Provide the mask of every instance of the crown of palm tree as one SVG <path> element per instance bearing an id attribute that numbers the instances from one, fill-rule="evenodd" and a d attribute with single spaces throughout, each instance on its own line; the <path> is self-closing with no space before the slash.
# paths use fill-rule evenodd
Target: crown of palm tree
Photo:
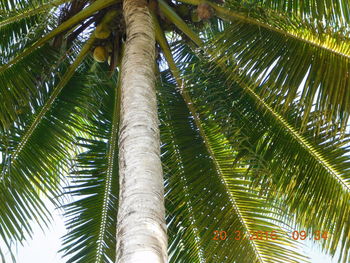
<path id="1" fill-rule="evenodd" d="M 300 252 L 301 242 L 292 239 L 286 231 L 303 230 L 330 255 L 340 252 L 339 262 L 350 262 L 350 162 L 349 158 L 350 68 L 350 7 L 346 0 L 290 1 L 250 0 L 209 1 L 195 0 L 150 0 L 148 4 L 152 16 L 156 40 L 156 85 L 164 178 L 169 262 L 308 262 L 308 257 Z M 65 212 L 68 233 L 63 237 L 62 249 L 68 262 L 114 262 L 116 257 L 116 232 L 119 192 L 118 159 L 118 137 L 120 114 L 120 87 L 126 32 L 121 0 L 0 0 L 0 7 L 0 185 L 0 245 L 0 254 L 4 262 L 4 251 L 12 247 L 13 242 L 22 242 L 32 236 L 32 224 L 48 225 L 52 217 L 43 200 L 48 199 Z M 223 230 L 229 237 L 225 240 L 212 240 Z"/>

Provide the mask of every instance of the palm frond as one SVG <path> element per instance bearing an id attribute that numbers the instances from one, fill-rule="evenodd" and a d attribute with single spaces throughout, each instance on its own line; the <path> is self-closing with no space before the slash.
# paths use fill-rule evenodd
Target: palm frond
<path id="1" fill-rule="evenodd" d="M 228 78 L 221 69 L 206 67 L 202 64 L 198 64 L 192 68 L 196 73 L 189 75 L 188 85 L 192 86 L 191 93 L 193 97 L 198 98 L 197 105 L 205 105 L 201 112 L 219 123 L 221 128 L 236 149 L 241 148 L 240 158 L 251 155 L 255 156 L 257 162 L 262 160 L 263 170 L 267 170 L 274 190 L 271 194 L 276 198 L 280 195 L 283 205 L 288 205 L 291 213 L 297 214 L 299 224 L 306 226 L 312 231 L 323 229 L 331 231 L 333 236 L 325 242 L 328 251 L 334 254 L 336 246 L 340 246 L 348 251 L 348 245 L 344 238 L 349 234 L 349 193 L 350 163 L 347 157 L 349 152 L 348 139 L 327 133 L 327 128 L 322 129 L 319 136 L 315 136 L 315 123 L 311 119 L 307 131 L 300 133 L 296 128 L 301 122 L 300 115 L 290 107 L 288 114 L 280 114 L 264 102 L 262 98 L 250 88 L 234 82 Z M 265 174 L 261 175 L 255 179 L 261 183 Z M 234 136 L 241 133 L 241 138 Z"/>
<path id="2" fill-rule="evenodd" d="M 26 47 L 27 47 L 34 42 L 39 38 L 46 33 L 47 29 L 51 24 L 53 20 L 49 16 L 48 14 L 43 14 L 39 15 L 34 15 L 30 17 L 21 20 L 17 20 L 10 24 L 0 27 L 0 32 L 1 36 L 0 43 L 0 49 L 2 56 L 0 61 L 1 65 L 5 64 L 14 57 L 17 53 L 22 51 Z"/>
<path id="3" fill-rule="evenodd" d="M 69 219 L 66 224 L 69 232 L 63 237 L 63 247 L 64 255 L 68 258 L 67 262 L 114 262 L 116 253 L 116 227 L 118 200 L 118 156 L 117 141 L 119 112 L 118 103 L 116 99 L 117 89 L 117 85 L 115 81 L 103 81 L 99 76 L 95 75 L 90 88 L 93 94 L 101 93 L 94 97 L 99 98 L 94 102 L 96 111 L 90 113 L 90 124 L 87 125 L 82 132 L 89 136 L 79 138 L 78 146 L 84 149 L 77 157 L 71 178 L 71 184 L 67 188 L 67 195 L 73 196 L 73 201 L 64 206 L 65 214 Z"/>
<path id="4" fill-rule="evenodd" d="M 45 116 L 51 108 L 53 104 L 63 89 L 74 74 L 81 63 L 90 49 L 95 39 L 92 37 L 86 44 L 78 56 L 62 77 L 62 78 L 52 91 L 49 97 L 45 102 L 45 103 L 34 117 L 32 121 L 28 126 L 25 132 L 21 135 L 21 139 L 18 144 L 16 148 L 13 149 L 10 155 L 12 160 L 9 163 L 7 168 L 6 166 L 2 173 L 2 177 L 6 176 L 7 171 L 10 170 L 16 161 L 17 158 L 34 132 Z"/>
<path id="5" fill-rule="evenodd" d="M 41 94 L 46 91 L 46 87 L 44 85 L 40 85 L 37 87 L 45 77 L 46 73 L 43 69 L 49 69 L 53 62 L 57 61 L 57 53 L 50 46 L 44 46 L 31 54 L 19 63 L 8 69 L 0 73 L 0 83 L 1 81 L 0 90 L 1 94 L 0 103 L 0 125 L 1 129 L 8 129 L 11 124 L 18 118 L 18 115 L 30 110 L 30 105 L 36 96 Z"/>
<path id="6" fill-rule="evenodd" d="M 222 53 L 219 57 L 214 58 L 223 65 L 236 64 L 234 68 L 227 68 L 227 71 L 231 71 L 231 75 L 248 76 L 264 87 L 264 89 L 260 89 L 266 97 L 270 96 L 274 99 L 279 98 L 279 102 L 284 101 L 284 111 L 298 99 L 300 107 L 304 113 L 304 121 L 308 119 L 308 114 L 314 107 L 324 114 L 319 115 L 320 126 L 326 123 L 337 124 L 344 130 L 349 117 L 349 79 L 347 75 L 347 66 L 349 59 L 340 56 L 325 49 L 321 49 L 295 40 L 287 40 L 283 37 L 273 35 L 269 32 L 243 24 L 234 24 L 225 30 L 213 46 L 212 52 L 213 56 Z M 337 68 L 337 77 L 332 77 L 333 69 Z"/>
<path id="7" fill-rule="evenodd" d="M 217 15 L 228 18 L 232 24 L 221 34 L 207 51 L 217 61 L 221 60 L 222 65 L 235 64 L 235 67 L 229 69 L 233 74 L 249 76 L 257 82 L 266 86 L 264 90 L 270 94 L 277 94 L 281 99 L 285 99 L 285 109 L 298 98 L 300 102 L 300 107 L 304 109 L 305 115 L 305 122 L 312 107 L 316 107 L 324 113 L 319 120 L 320 124 L 336 122 L 344 132 L 349 116 L 349 96 L 348 92 L 349 80 L 347 67 L 350 53 L 349 44 L 349 32 L 345 29 L 336 31 L 332 26 L 300 19 L 286 14 L 282 14 L 271 11 L 251 8 L 247 9 L 236 5 L 223 7 L 208 2 L 217 11 Z M 338 77 L 332 77 L 333 69 L 337 68 Z M 187 3 L 200 4 L 198 0 L 188 0 Z"/>
<path id="8" fill-rule="evenodd" d="M 162 136 L 164 160 L 167 173 L 166 187 L 167 193 L 169 232 L 171 240 L 169 253 L 175 257 L 170 260 L 194 260 L 194 262 L 268 262 L 270 255 L 274 255 L 276 262 L 304 262 L 305 258 L 272 240 L 257 240 L 243 239 L 238 242 L 232 237 L 224 242 L 213 240 L 213 230 L 224 230 L 232 235 L 237 231 L 241 231 L 242 235 L 254 230 L 277 231 L 282 228 L 274 223 L 273 210 L 266 201 L 249 188 L 249 182 L 242 177 L 232 165 L 234 154 L 227 146 L 225 141 L 218 140 L 217 130 L 206 127 L 205 132 L 205 138 L 203 143 L 203 132 L 200 134 L 194 121 L 196 117 L 190 115 L 182 98 L 175 90 L 172 84 L 172 91 L 163 78 L 162 88 L 159 88 L 160 102 L 167 104 L 161 106 Z M 280 235 L 280 241 L 286 245 L 291 244 L 288 240 Z M 181 255 L 181 259 L 176 256 Z"/>
<path id="9" fill-rule="evenodd" d="M 267 0 L 261 0 L 257 1 L 255 0 L 246 2 L 247 7 L 259 5 L 263 8 L 270 8 L 277 11 L 287 13 L 292 13 L 297 16 L 307 19 L 311 17 L 320 20 L 325 19 L 333 24 L 344 24 L 350 22 L 349 17 L 350 11 L 349 6 L 347 1 L 343 0 L 313 0 L 309 1 L 293 0 L 287 2 L 280 0 L 275 1 Z"/>
<path id="10" fill-rule="evenodd" d="M 15 11 L 11 12 L 9 11 L 4 13 L 1 17 L 0 24 L 0 28 L 1 28 L 7 25 L 23 20 L 23 19 L 31 17 L 44 12 L 50 12 L 50 9 L 56 7 L 69 1 L 70 0 L 55 0 L 57 1 L 52 1 L 47 3 L 43 3 L 42 2 L 40 6 L 34 6 L 36 7 L 29 6 L 25 8 L 17 9 Z"/>
<path id="11" fill-rule="evenodd" d="M 15 12 L 18 10 L 26 10 L 29 8 L 37 7 L 38 6 L 42 4 L 44 4 L 48 2 L 47 0 L 30 0 L 26 1 L 16 0 L 1 0 L 0 3 L 0 13 L 1 17 L 3 17 L 7 14 L 11 12 Z"/>
<path id="12" fill-rule="evenodd" d="M 21 241 L 26 237 L 31 235 L 31 229 L 30 224 L 35 220 L 40 226 L 48 223 L 49 214 L 41 197 L 42 193 L 57 205 L 58 201 L 53 199 L 61 194 L 61 180 L 68 164 L 68 158 L 71 154 L 69 150 L 74 137 L 77 121 L 76 117 L 80 93 L 79 89 L 75 89 L 77 82 L 71 79 L 85 54 L 78 58 L 76 63 L 68 70 L 66 75 L 61 79 L 56 77 L 43 83 L 47 89 L 52 90 L 52 86 L 56 87 L 50 97 L 44 97 L 45 104 L 37 107 L 34 116 L 31 111 L 27 112 L 8 130 L 1 130 L 0 137 L 0 149 L 2 156 L 0 167 L 1 171 L 0 187 L 1 191 L 1 210 L 0 214 L 1 226 L 1 237 L 4 242 L 10 244 L 9 240 L 16 241 Z M 32 149 L 37 149 L 34 153 Z"/>
<path id="13" fill-rule="evenodd" d="M 234 23 L 243 23 L 251 26 L 255 26 L 268 31 L 272 33 L 276 33 L 281 35 L 288 39 L 296 39 L 301 42 L 305 42 L 309 44 L 329 51 L 345 57 L 349 57 L 349 47 L 340 42 L 350 32 L 345 28 L 341 28 L 341 29 L 326 25 L 319 20 L 315 21 L 306 19 L 303 20 L 288 13 L 274 12 L 271 10 L 265 10 L 253 5 L 248 8 L 244 6 L 244 4 L 233 1 L 228 3 L 223 7 L 211 2 L 206 3 L 215 10 L 217 16 L 223 19 L 226 19 Z M 195 0 L 182 0 L 181 2 L 187 3 L 195 5 L 199 5 L 203 1 Z"/>

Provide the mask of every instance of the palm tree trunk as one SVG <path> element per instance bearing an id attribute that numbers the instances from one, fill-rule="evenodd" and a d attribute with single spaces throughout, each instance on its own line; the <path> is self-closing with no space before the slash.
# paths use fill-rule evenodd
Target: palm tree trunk
<path id="1" fill-rule="evenodd" d="M 156 96 L 155 89 L 155 75 L 154 71 L 155 59 L 155 39 L 152 19 L 148 9 L 146 0 L 124 0 L 124 15 L 127 33 L 127 40 L 123 59 L 121 81 L 121 119 L 119 139 L 119 157 L 120 189 L 117 232 L 117 263 L 167 263 L 167 237 L 166 233 L 164 199 L 163 178 L 160 157 L 160 145 Z"/>

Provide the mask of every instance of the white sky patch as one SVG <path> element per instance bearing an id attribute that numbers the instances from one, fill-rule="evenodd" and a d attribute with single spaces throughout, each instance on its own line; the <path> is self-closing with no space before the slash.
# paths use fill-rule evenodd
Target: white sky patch
<path id="1" fill-rule="evenodd" d="M 13 247 L 14 252 L 17 263 L 63 263 L 66 261 L 62 257 L 63 253 L 58 253 L 59 249 L 61 249 L 61 242 L 60 238 L 66 233 L 66 229 L 64 225 L 64 220 L 62 216 L 58 210 L 54 210 L 53 206 L 47 202 L 47 205 L 51 211 L 53 215 L 53 222 L 49 225 L 48 229 L 43 230 L 37 225 L 33 224 L 33 238 L 26 241 L 23 246 L 19 245 Z M 8 253 L 6 260 L 12 261 Z"/>

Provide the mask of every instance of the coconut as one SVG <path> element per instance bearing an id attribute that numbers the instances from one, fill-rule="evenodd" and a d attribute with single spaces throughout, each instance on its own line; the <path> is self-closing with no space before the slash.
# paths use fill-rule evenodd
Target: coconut
<path id="1" fill-rule="evenodd" d="M 96 61 L 101 63 L 106 61 L 108 54 L 106 48 L 102 46 L 98 46 L 94 49 L 93 56 L 95 60 Z"/>
<path id="2" fill-rule="evenodd" d="M 107 25 L 103 24 L 100 24 L 96 26 L 95 33 L 95 37 L 99 39 L 106 39 L 110 36 L 111 32 L 111 31 Z"/>

